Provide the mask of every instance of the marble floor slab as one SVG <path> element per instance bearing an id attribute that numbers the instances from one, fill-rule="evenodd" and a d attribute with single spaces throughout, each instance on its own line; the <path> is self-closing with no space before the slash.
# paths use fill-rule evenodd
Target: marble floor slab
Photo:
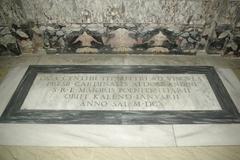
<path id="1" fill-rule="evenodd" d="M 239 145 L 240 143 L 240 135 L 239 137 L 240 129 L 240 125 L 238 124 L 233 124 L 229 123 L 231 124 L 198 124 L 190 125 L 192 124 L 184 125 L 173 125 L 177 146 L 209 146 L 230 145 Z M 239 112 L 240 110 L 240 90 L 239 88 L 240 84 L 238 79 L 232 70 L 228 68 L 218 68 L 216 69 L 223 83 L 231 97 L 237 108 Z"/>
<path id="2" fill-rule="evenodd" d="M 235 104 L 236 108 L 237 107 L 239 114 L 240 112 L 240 82 L 238 78 L 232 70 L 228 68 L 221 68 L 217 69 L 217 71 L 220 76 L 220 80 L 221 79 L 223 83 L 231 97 L 231 98 Z"/>
<path id="3" fill-rule="evenodd" d="M 70 147 L 50 147 L 16 146 L 0 146 L 0 159 L 7 160 L 43 160 L 41 159 L 48 160 L 236 160 L 240 159 L 240 153 L 239 155 L 240 147 L 238 146 L 234 146 L 200 147 L 171 147 L 137 148 L 104 148 Z"/>
<path id="4" fill-rule="evenodd" d="M 16 67 L 22 67 L 20 66 L 24 67 L 25 66 L 37 64 L 39 62 L 41 55 L 25 55 L 16 57 L 15 56 L 11 57 L 6 56 L 5 58 L 5 56 L 1 56 L 0 61 L 0 67 L 2 67 L 12 69 Z"/>
<path id="5" fill-rule="evenodd" d="M 26 71 L 28 67 L 29 66 L 18 66 L 20 67 L 16 67 L 10 71 L 9 72 L 4 78 L 2 82 L 1 81 L 0 90 L 0 98 L 1 96 L 0 105 L 0 115 L 1 115 L 8 103 L 13 94 L 22 78 Z"/>
<path id="6" fill-rule="evenodd" d="M 160 125 L 154 126 L 145 125 L 123 126 L 123 128 L 114 125 L 112 126 L 97 125 L 93 126 L 89 125 L 58 125 L 36 124 L 0 124 L 0 145 L 17 145 L 40 146 L 87 146 L 94 147 L 98 146 L 120 147 L 118 146 L 127 147 L 146 147 L 169 146 L 200 146 L 223 145 L 240 145 L 239 137 L 240 129 L 240 124 L 211 124 L 177 125 Z M 28 66 L 22 66 L 14 69 L 5 77 L 0 86 L 0 97 L 4 97 L 0 102 L 0 113 L 3 111 L 22 77 Z M 239 89 L 238 91 L 239 81 L 230 69 L 216 68 L 222 80 L 233 100 L 236 106 L 239 106 Z"/>
<path id="7" fill-rule="evenodd" d="M 123 64 L 124 62 L 124 55 L 88 55 L 90 54 L 82 55 L 80 56 L 76 54 L 70 55 L 66 55 L 62 54 L 64 55 L 49 55 L 40 57 L 39 61 L 36 63 L 39 65 L 81 65 L 112 65 Z"/>
<path id="8" fill-rule="evenodd" d="M 140 147 L 138 146 L 146 147 L 169 146 L 176 146 L 175 141 L 172 125 L 74 125 L 38 124 L 0 124 L 0 145 L 16 145 L 39 146 L 70 146 L 93 147 Z"/>
<path id="9" fill-rule="evenodd" d="M 187 125 L 173 125 L 174 129 L 174 134 L 175 132 L 177 146 L 204 146 L 235 145 L 239 145 L 240 143 L 240 135 L 239 137 L 240 129 L 240 124 L 196 124 L 192 125 L 191 124 Z"/>

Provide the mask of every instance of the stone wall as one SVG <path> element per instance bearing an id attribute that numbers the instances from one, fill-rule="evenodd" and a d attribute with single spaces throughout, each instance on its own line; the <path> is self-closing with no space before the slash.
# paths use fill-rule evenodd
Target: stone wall
<path id="1" fill-rule="evenodd" d="M 207 53 L 230 54 L 239 55 L 240 43 L 240 0 L 138 0 L 36 0 L 1 0 L 0 4 L 2 7 L 0 11 L 1 24 L 0 33 L 0 55 L 11 54 L 18 55 L 22 53 L 41 53 L 46 51 L 48 53 L 141 53 L 145 54 L 150 53 L 183 54 L 194 54 L 199 51 L 206 51 Z"/>
<path id="2" fill-rule="evenodd" d="M 72 23 L 148 23 L 167 24 L 165 25 L 174 24 L 187 24 L 190 17 L 192 18 L 191 23 L 199 24 L 203 24 L 204 20 L 205 14 L 203 10 L 205 4 L 201 1 L 183 0 L 68 0 L 70 1 L 62 0 L 40 0 L 36 1 L 28 0 L 23 0 L 22 3 L 28 19 L 34 19 L 42 23 L 63 23 L 67 24 Z"/>

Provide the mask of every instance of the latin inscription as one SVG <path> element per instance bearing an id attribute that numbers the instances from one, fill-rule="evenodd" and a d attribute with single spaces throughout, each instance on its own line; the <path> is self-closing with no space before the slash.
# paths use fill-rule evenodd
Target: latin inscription
<path id="1" fill-rule="evenodd" d="M 204 110 L 222 110 L 217 100 L 205 75 L 203 74 L 38 74 L 21 108 L 22 109 L 54 110 L 147 110 Z"/>

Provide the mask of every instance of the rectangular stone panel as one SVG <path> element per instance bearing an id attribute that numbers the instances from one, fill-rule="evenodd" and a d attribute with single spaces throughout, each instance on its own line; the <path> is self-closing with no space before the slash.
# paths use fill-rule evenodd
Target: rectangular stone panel
<path id="1" fill-rule="evenodd" d="M 0 123 L 54 123 L 83 124 L 177 124 L 202 123 L 239 123 L 239 114 L 231 98 L 214 68 L 210 66 L 168 66 L 146 65 L 114 65 L 77 65 L 67 66 L 55 65 L 51 66 L 45 65 L 34 65 L 29 67 L 18 86 L 0 118 Z"/>
<path id="2" fill-rule="evenodd" d="M 203 74 L 80 74 L 49 74 L 39 73 L 36 77 L 30 90 L 21 108 L 21 109 L 44 110 L 130 110 L 143 110 L 145 111 L 152 110 L 160 111 L 167 110 L 222 110 L 217 100 L 205 75 Z"/>

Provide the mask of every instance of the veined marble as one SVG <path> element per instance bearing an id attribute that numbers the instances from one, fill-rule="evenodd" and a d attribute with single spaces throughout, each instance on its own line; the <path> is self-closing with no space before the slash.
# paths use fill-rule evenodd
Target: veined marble
<path id="1" fill-rule="evenodd" d="M 125 110 L 129 111 L 134 110 L 147 111 L 180 110 L 221 110 L 221 107 L 205 75 L 203 74 L 73 74 L 39 73 L 35 79 L 33 84 L 21 108 L 23 110 L 105 110 Z"/>
<path id="2" fill-rule="evenodd" d="M 21 1 L 25 12 L 28 19 L 35 19 L 41 22 L 51 22 L 80 23 L 127 23 L 131 22 L 146 23 L 152 23 L 156 22 L 161 23 L 187 23 L 188 19 L 192 16 L 193 23 L 202 24 L 204 23 L 205 12 L 203 12 L 204 8 L 204 1 L 180 0 L 181 1 L 171 0 L 166 1 L 164 0 L 153 0 L 149 1 L 141 0 L 133 0 L 129 1 L 123 0 L 76 0 L 69 1 L 59 0 L 55 1 L 51 0 L 46 0 L 34 1 L 24 0 L 26 1 Z"/>

